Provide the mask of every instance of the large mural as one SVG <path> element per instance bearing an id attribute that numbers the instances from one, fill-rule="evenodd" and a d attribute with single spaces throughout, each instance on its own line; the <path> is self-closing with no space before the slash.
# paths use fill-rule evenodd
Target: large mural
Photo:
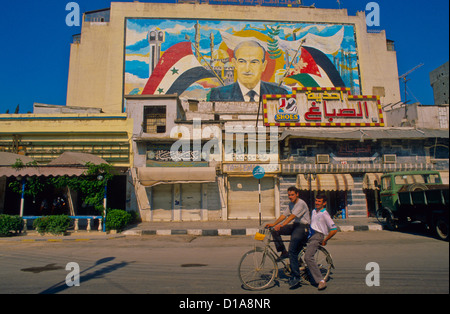
<path id="1" fill-rule="evenodd" d="M 352 94 L 360 94 L 361 89 L 354 25 L 239 21 L 198 20 L 134 19 L 127 19 L 125 37 L 124 95 L 177 94 L 184 98 L 215 101 L 257 101 L 265 94 L 291 94 L 292 88 L 311 87 L 348 87 Z"/>

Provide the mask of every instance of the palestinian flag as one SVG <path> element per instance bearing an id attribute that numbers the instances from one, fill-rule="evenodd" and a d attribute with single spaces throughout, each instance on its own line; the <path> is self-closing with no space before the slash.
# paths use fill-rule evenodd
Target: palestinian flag
<path id="1" fill-rule="evenodd" d="M 301 50 L 301 56 L 299 62 L 302 69 L 298 68 L 290 73 L 289 78 L 297 81 L 306 87 L 345 87 L 345 84 L 336 68 L 327 56 L 319 50 L 314 48 L 305 46 Z"/>
<path id="2" fill-rule="evenodd" d="M 142 91 L 142 95 L 155 94 L 181 94 L 191 85 L 197 81 L 205 78 L 214 77 L 213 73 L 204 68 L 193 54 L 190 42 L 181 42 L 172 46 L 165 51 L 148 80 L 146 85 Z"/>

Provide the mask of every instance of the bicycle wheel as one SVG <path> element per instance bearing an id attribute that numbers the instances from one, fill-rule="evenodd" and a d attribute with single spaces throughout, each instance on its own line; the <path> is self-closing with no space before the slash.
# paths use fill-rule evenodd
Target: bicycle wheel
<path id="1" fill-rule="evenodd" d="M 261 248 L 257 247 L 243 255 L 239 264 L 238 272 L 241 283 L 246 287 L 252 290 L 263 290 L 270 286 L 275 280 L 277 273 L 277 265 L 272 255 Z"/>
<path id="2" fill-rule="evenodd" d="M 329 253 L 324 247 L 320 246 L 317 251 L 315 255 L 315 260 L 323 277 L 325 281 L 327 281 L 331 272 L 331 268 L 334 267 L 332 259 Z M 299 261 L 301 273 L 301 277 L 310 283 L 310 277 L 309 272 L 310 271 L 306 272 L 307 267 L 305 269 L 301 266 L 306 266 L 304 259 L 305 249 L 303 249 L 299 255 Z"/>

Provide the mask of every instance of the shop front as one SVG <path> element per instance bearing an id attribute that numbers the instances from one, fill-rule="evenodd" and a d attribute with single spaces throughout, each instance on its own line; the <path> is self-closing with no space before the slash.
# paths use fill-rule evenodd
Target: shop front
<path id="1" fill-rule="evenodd" d="M 302 173 L 297 175 L 296 181 L 296 185 L 300 191 L 300 197 L 306 201 L 310 208 L 313 208 L 315 196 L 320 192 L 324 192 L 327 197 L 327 209 L 331 216 L 334 217 L 338 216 L 343 217 L 348 213 L 349 203 L 353 204 L 352 193 L 351 193 L 354 188 L 354 181 L 352 175 L 348 174 L 324 174 L 326 173 L 318 174 Z"/>
<path id="2" fill-rule="evenodd" d="M 141 191 L 137 196 L 146 206 L 141 206 L 141 216 L 143 210 L 149 221 L 203 221 L 208 220 L 208 189 L 209 183 L 216 183 L 216 171 L 214 167 L 141 167 L 136 169 L 138 182 L 135 184 L 140 187 Z"/>
<path id="3" fill-rule="evenodd" d="M 237 163 L 223 163 L 223 170 L 227 192 L 227 219 L 259 219 L 259 189 L 261 192 L 261 216 L 263 220 L 271 220 L 280 214 L 278 182 L 278 176 L 280 172 L 280 168 L 279 164 L 238 163 Z M 253 168 L 260 166 L 265 169 L 265 174 L 263 178 L 259 180 L 253 177 Z"/>

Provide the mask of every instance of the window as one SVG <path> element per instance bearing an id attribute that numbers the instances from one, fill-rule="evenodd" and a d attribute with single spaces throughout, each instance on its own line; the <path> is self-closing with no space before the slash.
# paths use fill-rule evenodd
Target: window
<path id="1" fill-rule="evenodd" d="M 166 106 L 149 106 L 144 108 L 144 114 L 143 129 L 145 133 L 166 133 Z"/>
<path id="2" fill-rule="evenodd" d="M 391 190 L 391 178 L 389 177 L 385 177 L 383 178 L 382 179 L 382 186 L 383 190 Z"/>

